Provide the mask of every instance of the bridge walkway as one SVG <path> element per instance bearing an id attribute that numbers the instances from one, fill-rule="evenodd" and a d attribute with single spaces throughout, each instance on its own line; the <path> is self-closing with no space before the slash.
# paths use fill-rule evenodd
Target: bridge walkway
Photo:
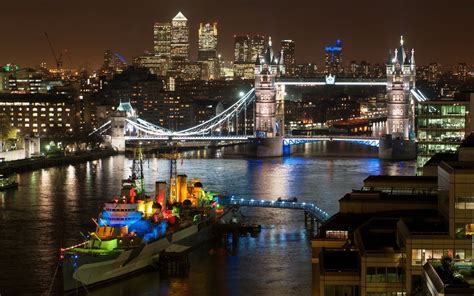
<path id="1" fill-rule="evenodd" d="M 243 207 L 250 207 L 273 208 L 283 209 L 302 210 L 305 212 L 305 218 L 307 214 L 309 216 L 318 222 L 323 222 L 327 220 L 329 216 L 326 212 L 321 209 L 315 204 L 311 202 L 296 202 L 285 200 L 280 201 L 274 200 L 268 200 L 246 199 L 233 197 L 221 198 L 219 202 L 223 205 L 235 205 Z"/>

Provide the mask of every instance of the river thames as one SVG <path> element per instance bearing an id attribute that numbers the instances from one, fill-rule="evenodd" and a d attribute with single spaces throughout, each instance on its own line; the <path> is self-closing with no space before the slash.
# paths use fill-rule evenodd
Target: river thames
<path id="1" fill-rule="evenodd" d="M 72 166 L 58 167 L 18 174 L 19 189 L 0 193 L 0 295 L 47 295 L 58 260 L 59 248 L 81 242 L 80 232 L 91 231 L 95 228 L 91 218 L 96 217 L 103 202 L 119 193 L 121 180 L 130 174 L 131 160 L 122 155 Z M 230 254 L 216 245 L 206 244 L 191 254 L 191 268 L 188 278 L 160 279 L 158 272 L 146 272 L 88 291 L 93 295 L 311 295 L 311 264 L 310 231 L 305 229 L 303 213 L 299 211 L 268 209 L 242 209 L 246 222 L 262 224 L 262 231 L 256 238 L 244 237 L 240 239 L 236 255 Z M 415 162 L 388 162 L 377 159 L 377 149 L 348 143 L 319 142 L 298 146 L 291 157 L 267 159 L 248 159 L 238 154 L 238 148 L 212 149 L 186 152 L 183 160 L 178 160 L 178 173 L 201 179 L 205 189 L 234 195 L 245 198 L 264 198 L 269 199 L 297 197 L 299 201 L 315 201 L 319 207 L 331 214 L 337 212 L 339 199 L 346 193 L 361 187 L 364 179 L 370 175 L 413 175 L 415 171 Z M 144 161 L 144 171 L 147 191 L 153 194 L 155 181 L 168 179 L 169 165 L 167 160 L 150 157 Z M 53 292 L 61 295 L 61 284 L 59 276 L 54 285 Z"/>

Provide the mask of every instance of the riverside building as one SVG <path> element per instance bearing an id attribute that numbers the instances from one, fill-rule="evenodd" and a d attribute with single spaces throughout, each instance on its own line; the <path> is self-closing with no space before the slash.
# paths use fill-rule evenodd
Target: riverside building
<path id="1" fill-rule="evenodd" d="M 474 226 L 474 161 L 458 161 L 440 163 L 437 176 L 371 176 L 366 179 L 362 188 L 347 194 L 339 201 L 341 210 L 320 227 L 318 235 L 312 240 L 313 288 L 313 295 L 401 295 L 473 295 L 474 278 L 471 272 L 473 265 L 472 257 Z M 450 274 L 443 266 L 442 262 L 452 261 L 451 265 L 455 272 Z"/>
<path id="2" fill-rule="evenodd" d="M 474 109 L 474 95 L 472 94 L 463 98 L 445 98 L 418 102 L 417 111 L 417 135 L 418 139 L 417 162 L 417 167 L 422 168 L 432 156 L 438 153 L 447 153 L 445 152 L 455 153 L 466 136 L 470 134 L 474 129 L 474 114 L 470 111 Z"/>

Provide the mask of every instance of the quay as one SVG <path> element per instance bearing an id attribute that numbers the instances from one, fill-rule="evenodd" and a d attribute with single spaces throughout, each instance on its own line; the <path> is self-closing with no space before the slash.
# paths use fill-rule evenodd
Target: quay
<path id="1" fill-rule="evenodd" d="M 4 162 L 0 162 L 0 174 L 6 175 L 16 173 L 41 169 L 50 167 L 81 163 L 83 162 L 95 160 L 111 156 L 117 155 L 116 151 L 112 149 L 107 149 L 109 150 L 104 150 L 87 152 L 79 154 L 65 155 L 45 156 L 41 157 L 29 158 L 19 160 Z"/>

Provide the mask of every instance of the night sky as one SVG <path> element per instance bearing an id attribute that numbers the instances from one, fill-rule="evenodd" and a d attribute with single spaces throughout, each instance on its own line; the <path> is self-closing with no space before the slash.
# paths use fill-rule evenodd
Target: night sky
<path id="1" fill-rule="evenodd" d="M 409 48 L 415 47 L 417 64 L 423 64 L 436 61 L 446 66 L 464 62 L 474 64 L 474 0 L 443 1 L 439 0 L 349 0 L 332 1 L 310 0 L 234 0 L 171 0 L 167 1 L 133 0 L 24 0 L 19 1 L 2 1 L 0 63 L 14 62 L 24 66 L 34 66 L 45 60 L 52 67 L 53 59 L 43 33 L 47 31 L 57 51 L 68 48 L 73 67 L 88 65 L 95 68 L 100 66 L 104 50 L 110 48 L 124 56 L 128 61 L 147 50 L 152 51 L 154 22 L 171 20 L 180 10 L 188 18 L 190 27 L 192 59 L 197 55 L 197 32 L 199 22 L 217 21 L 219 32 L 219 51 L 227 61 L 233 58 L 233 34 L 256 34 L 271 35 L 278 48 L 280 39 L 295 39 L 297 63 L 310 62 L 323 63 L 323 46 L 332 43 L 338 38 L 342 38 L 345 63 L 353 59 L 374 62 L 385 62 L 389 48 L 397 47 L 400 33 L 405 36 L 405 44 Z M 63 65 L 70 68 L 70 62 L 66 57 Z"/>

